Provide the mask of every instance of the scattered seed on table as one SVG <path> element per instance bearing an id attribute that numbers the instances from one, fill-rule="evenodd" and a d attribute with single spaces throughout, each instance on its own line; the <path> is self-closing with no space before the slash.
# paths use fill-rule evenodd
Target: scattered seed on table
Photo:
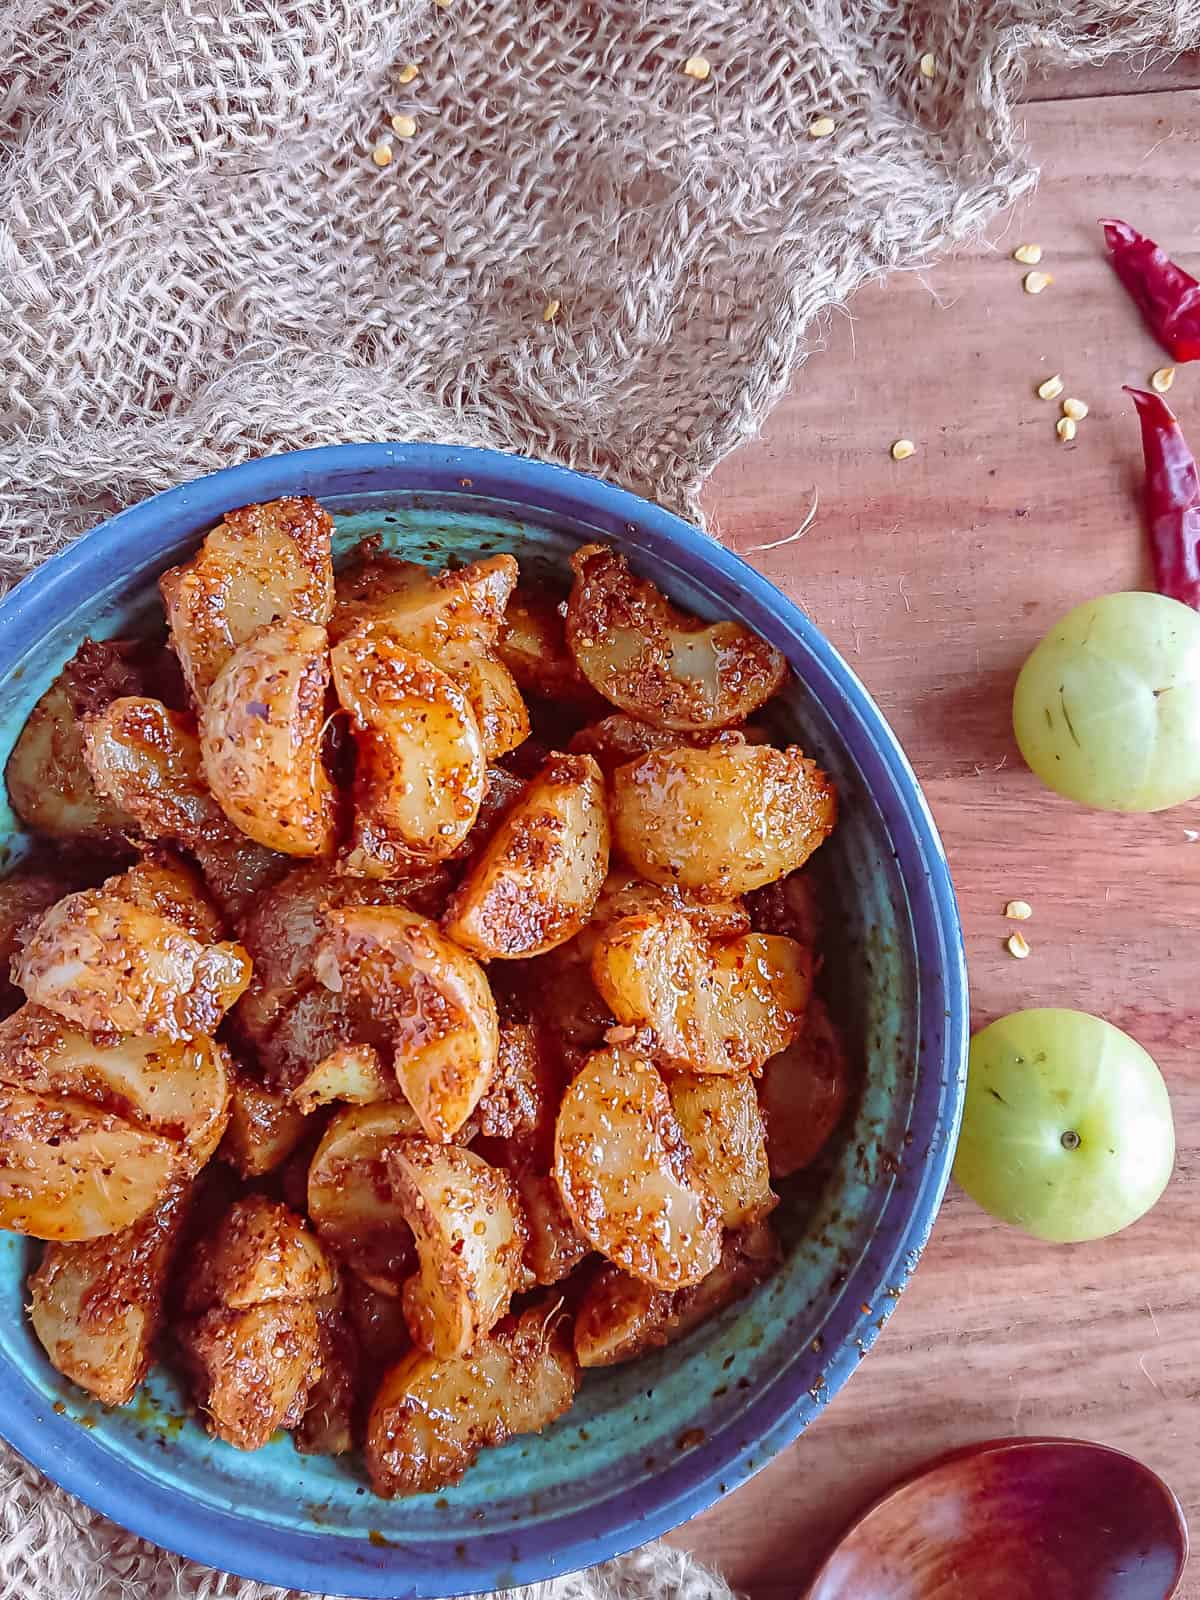
<path id="1" fill-rule="evenodd" d="M 1072 442 L 1076 437 L 1077 429 L 1076 422 L 1072 418 L 1064 416 L 1057 421 L 1056 430 L 1059 440 L 1065 443 Z"/>
<path id="2" fill-rule="evenodd" d="M 815 118 L 810 124 L 808 130 L 809 136 L 813 138 L 824 138 L 834 133 L 836 126 L 834 119 L 827 115 L 822 115 Z"/>
<path id="3" fill-rule="evenodd" d="M 928 52 L 921 56 L 919 63 L 919 71 L 922 77 L 932 80 L 937 74 L 937 63 L 936 58 L 932 53 Z"/>
<path id="4" fill-rule="evenodd" d="M 1006 904 L 1004 914 L 1007 919 L 1019 921 L 1028 920 L 1032 915 L 1032 908 L 1029 903 L 1023 900 L 1011 900 Z"/>
<path id="5" fill-rule="evenodd" d="M 387 166 L 392 160 L 392 150 L 389 144 L 380 142 L 372 151 L 372 158 L 376 165 L 383 167 Z"/>
<path id="6" fill-rule="evenodd" d="M 1013 932 L 1005 942 L 1009 952 L 1015 959 L 1025 959 L 1031 954 L 1031 948 L 1024 936 L 1019 932 Z"/>
<path id="7" fill-rule="evenodd" d="M 907 459 L 916 453 L 916 444 L 911 440 L 906 438 L 896 439 L 891 448 L 892 459 L 900 461 Z"/>
<path id="8" fill-rule="evenodd" d="M 688 58 L 685 62 L 682 69 L 684 75 L 699 82 L 704 82 L 709 78 L 711 70 L 709 62 L 702 55 L 696 55 Z"/>
<path id="9" fill-rule="evenodd" d="M 400 85 L 407 85 L 415 81 L 419 74 L 419 69 L 417 65 L 412 62 L 403 66 L 396 77 Z"/>
<path id="10" fill-rule="evenodd" d="M 1037 385 L 1037 396 L 1044 400 L 1055 399 L 1063 393 L 1064 385 L 1060 375 L 1056 374 Z"/>
<path id="11" fill-rule="evenodd" d="M 1159 368 L 1151 376 L 1150 383 L 1156 393 L 1165 394 L 1171 387 L 1174 381 L 1176 370 L 1174 366 Z"/>
<path id="12" fill-rule="evenodd" d="M 558 317 L 561 307 L 560 301 L 556 299 L 552 299 L 547 302 L 543 310 L 542 319 L 544 323 L 551 323 Z"/>
<path id="13" fill-rule="evenodd" d="M 1016 247 L 1013 252 L 1013 259 L 1019 263 L 1031 266 L 1035 266 L 1041 261 L 1043 252 L 1041 245 L 1034 243 L 1025 243 Z"/>
<path id="14" fill-rule="evenodd" d="M 394 114 L 391 119 L 391 125 L 397 136 L 403 139 L 409 139 L 415 136 L 418 127 L 414 118 L 406 114 Z"/>
<path id="15" fill-rule="evenodd" d="M 1066 398 L 1062 404 L 1063 417 L 1076 422 L 1083 420 L 1088 415 L 1089 409 L 1086 403 L 1076 398 Z"/>
<path id="16" fill-rule="evenodd" d="M 1023 285 L 1026 293 L 1033 295 L 1039 294 L 1053 283 L 1052 275 L 1038 271 L 1031 271 L 1024 276 Z"/>

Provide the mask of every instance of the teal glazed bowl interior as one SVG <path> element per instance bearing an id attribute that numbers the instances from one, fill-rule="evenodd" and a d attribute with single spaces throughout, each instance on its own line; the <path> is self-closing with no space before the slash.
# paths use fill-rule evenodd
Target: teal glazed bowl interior
<path id="1" fill-rule="evenodd" d="M 127 1528 L 206 1564 L 286 1587 L 351 1596 L 450 1596 L 538 1580 L 609 1558 L 679 1524 L 743 1482 L 797 1436 L 851 1374 L 886 1320 L 925 1243 L 947 1181 L 964 1090 L 967 1006 L 960 926 L 945 858 L 915 777 L 887 725 L 851 671 L 803 613 L 738 558 L 668 512 L 598 480 L 512 456 L 438 446 L 374 444 L 338 446 L 257 460 L 160 495 L 113 518 L 20 584 L 0 606 L 0 758 L 5 759 L 33 703 L 85 635 L 111 636 L 154 626 L 159 572 L 187 555 L 226 509 L 287 494 L 313 494 L 335 515 L 340 549 L 375 531 L 406 556 L 440 566 L 503 550 L 560 579 L 577 543 L 606 539 L 677 602 L 704 617 L 739 617 L 783 650 L 794 672 L 778 703 L 774 732 L 804 746 L 833 776 L 841 796 L 840 825 L 817 857 L 830 927 L 824 990 L 851 1038 L 859 1073 L 850 1111 L 820 1165 L 786 1184 L 777 1217 L 786 1263 L 773 1279 L 675 1345 L 631 1364 L 587 1373 L 574 1409 L 544 1433 L 485 1452 L 460 1484 L 444 1493 L 387 1502 L 371 1496 L 360 1462 L 299 1456 L 285 1436 L 249 1456 L 208 1438 L 173 1379 L 159 1368 L 131 1406 L 107 1410 L 57 1377 L 23 1316 L 23 1282 L 37 1246 L 0 1234 L 0 1433 L 53 1479 Z M 0 816 L 9 855 L 24 848 L 12 814 Z"/>

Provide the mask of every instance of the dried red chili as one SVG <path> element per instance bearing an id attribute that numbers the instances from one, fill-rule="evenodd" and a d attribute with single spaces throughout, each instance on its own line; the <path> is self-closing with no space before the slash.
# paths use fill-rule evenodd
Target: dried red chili
<path id="1" fill-rule="evenodd" d="M 1200 470 L 1172 411 L 1159 395 L 1125 386 L 1138 411 L 1146 466 L 1145 501 L 1157 590 L 1200 611 Z"/>
<path id="2" fill-rule="evenodd" d="M 1159 341 L 1178 364 L 1200 359 L 1200 283 L 1170 259 L 1156 243 L 1119 219 L 1105 219 L 1101 221 L 1114 270 L 1142 312 L 1147 323 Z"/>

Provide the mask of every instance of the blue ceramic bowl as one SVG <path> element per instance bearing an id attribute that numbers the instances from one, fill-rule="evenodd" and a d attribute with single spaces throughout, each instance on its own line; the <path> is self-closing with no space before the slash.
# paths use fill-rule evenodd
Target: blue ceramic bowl
<path id="1" fill-rule="evenodd" d="M 94 1508 L 161 1545 L 219 1568 L 287 1587 L 357 1596 L 449 1596 L 539 1580 L 609 1558 L 685 1521 L 743 1482 L 796 1437 L 849 1377 L 885 1322 L 926 1241 L 948 1177 L 963 1095 L 967 1005 L 960 925 L 944 854 L 914 775 L 889 728 L 851 671 L 802 612 L 738 558 L 668 512 L 596 479 L 511 456 L 434 446 L 373 444 L 325 448 L 254 461 L 160 495 L 113 518 L 29 577 L 0 606 L 0 760 L 4 760 L 33 703 L 85 635 L 130 632 L 155 614 L 157 574 L 186 555 L 227 509 L 285 494 L 311 493 L 334 513 L 343 545 L 377 529 L 404 554 L 438 563 L 504 549 L 562 574 L 568 552 L 582 540 L 610 540 L 679 603 L 702 615 L 740 618 L 783 650 L 793 669 L 775 730 L 801 743 L 834 777 L 841 795 L 841 824 L 818 858 L 831 907 L 827 986 L 835 1011 L 847 1021 L 863 1072 L 852 1110 L 826 1159 L 794 1186 L 777 1213 L 787 1263 L 773 1280 L 675 1346 L 630 1365 L 588 1374 L 574 1409 L 545 1433 L 492 1451 L 449 1493 L 386 1503 L 369 1495 L 360 1465 L 297 1455 L 285 1438 L 250 1456 L 208 1439 L 169 1376 L 156 1369 L 143 1396 L 123 1410 L 105 1410 L 57 1378 L 21 1314 L 30 1247 L 14 1235 L 0 1235 L 0 1432 L 33 1463 Z M 0 843 L 17 852 L 23 843 L 10 813 L 1 814 Z"/>

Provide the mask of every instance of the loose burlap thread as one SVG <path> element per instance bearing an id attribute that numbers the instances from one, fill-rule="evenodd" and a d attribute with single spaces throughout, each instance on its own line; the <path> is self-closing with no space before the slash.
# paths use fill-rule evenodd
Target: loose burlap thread
<path id="1" fill-rule="evenodd" d="M 1033 183 L 1014 125 L 1013 101 L 1031 52 L 1080 63 L 1200 45 L 1200 0 L 811 0 L 375 0 L 0 0 L 0 582 L 10 582 L 109 513 L 162 488 L 256 454 L 348 439 L 440 440 L 515 450 L 601 473 L 695 516 L 705 474 L 758 426 L 818 337 L 821 315 L 873 275 L 922 262 L 979 229 Z M 86 1510 L 7 1451 L 0 1455 L 0 1600 L 279 1600 L 282 1591 L 233 1579 L 157 1551 Z M 558 1600 L 725 1600 L 727 1587 L 681 1554 L 660 1545 L 535 1593 Z M 704 81 L 680 70 L 696 54 L 712 67 Z M 412 138 L 391 129 L 392 114 L 413 119 Z"/>

